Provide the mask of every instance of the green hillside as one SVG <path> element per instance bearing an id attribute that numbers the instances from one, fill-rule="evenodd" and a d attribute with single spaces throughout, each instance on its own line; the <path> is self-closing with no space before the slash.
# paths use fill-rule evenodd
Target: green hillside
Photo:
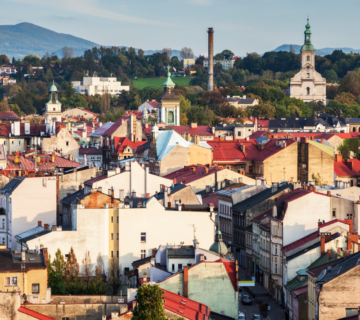
<path id="1" fill-rule="evenodd" d="M 142 79 L 133 80 L 132 82 L 135 86 L 137 88 L 141 89 L 147 87 L 162 87 L 163 83 L 165 82 L 166 78 L 140 78 Z M 177 78 L 171 78 L 174 83 L 180 85 L 185 86 L 189 86 L 189 81 L 190 83 L 191 78 L 176 77 Z"/>
<path id="2" fill-rule="evenodd" d="M 84 50 L 99 46 L 98 44 L 70 35 L 55 32 L 45 28 L 40 27 L 30 23 L 22 23 L 15 25 L 0 25 L 0 54 L 5 54 L 11 58 L 13 57 L 18 58 L 30 54 L 41 56 L 46 52 L 52 53 L 53 52 L 60 54 L 61 50 L 64 46 L 71 47 L 74 51 L 76 55 L 83 54 Z"/>

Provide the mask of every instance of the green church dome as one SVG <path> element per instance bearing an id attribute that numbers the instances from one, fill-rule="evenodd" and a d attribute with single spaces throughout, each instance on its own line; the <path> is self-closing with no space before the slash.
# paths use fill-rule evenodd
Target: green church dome
<path id="1" fill-rule="evenodd" d="M 56 86 L 55 85 L 53 80 L 53 83 L 49 90 L 49 92 L 57 92 L 58 91 Z"/>
<path id="2" fill-rule="evenodd" d="M 221 231 L 217 230 L 216 229 L 215 237 L 215 241 L 211 246 L 209 249 L 209 251 L 211 251 L 221 255 L 225 255 L 228 254 L 229 251 L 225 243 L 223 242 L 222 235 Z"/>
<path id="3" fill-rule="evenodd" d="M 307 29 L 304 32 L 304 44 L 301 49 L 301 51 L 315 50 L 315 49 L 311 42 L 311 35 L 312 33 L 310 29 L 311 27 L 309 23 L 309 17 L 307 20 L 307 23 L 305 27 Z"/>

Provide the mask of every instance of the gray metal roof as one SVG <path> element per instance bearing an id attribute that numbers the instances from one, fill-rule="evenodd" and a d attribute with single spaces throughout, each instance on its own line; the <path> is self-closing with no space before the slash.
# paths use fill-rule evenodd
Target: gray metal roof
<path id="1" fill-rule="evenodd" d="M 69 205 L 73 202 L 76 201 L 77 198 L 81 200 L 82 199 L 86 196 L 86 195 L 83 188 L 82 190 L 77 191 L 74 193 L 62 199 L 60 202 L 64 204 Z"/>
<path id="2" fill-rule="evenodd" d="M 238 99 L 238 104 L 251 104 L 256 100 L 254 99 L 240 99 L 239 101 Z"/>
<path id="3" fill-rule="evenodd" d="M 166 249 L 168 258 L 194 258 L 195 256 L 195 250 L 193 246 L 181 246 L 181 248 L 168 248 Z"/>
<path id="4" fill-rule="evenodd" d="M 227 189 L 221 190 L 216 192 L 216 194 L 226 196 L 231 196 L 231 195 L 244 190 L 254 187 L 253 185 L 248 185 L 250 186 L 245 186 L 231 189 Z"/>
<path id="5" fill-rule="evenodd" d="M 16 177 L 11 180 L 1 189 L 0 190 L 3 194 L 10 195 L 11 195 L 14 190 L 23 182 L 26 177 L 22 177 L 24 176 L 20 177 Z"/>

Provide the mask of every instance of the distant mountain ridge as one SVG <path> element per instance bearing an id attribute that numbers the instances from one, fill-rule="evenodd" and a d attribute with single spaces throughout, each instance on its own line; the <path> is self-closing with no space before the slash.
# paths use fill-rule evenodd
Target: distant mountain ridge
<path id="1" fill-rule="evenodd" d="M 356 53 L 360 53 L 360 49 L 355 49 L 343 47 L 344 48 L 328 48 L 316 49 L 316 55 L 322 56 L 330 54 L 334 51 L 337 50 L 341 50 L 345 53 L 349 53 L 351 52 Z M 285 51 L 289 52 L 292 45 L 293 49 L 294 47 L 295 53 L 299 54 L 302 46 L 300 45 L 289 44 L 286 44 L 282 45 L 273 50 L 273 51 L 277 52 L 281 51 Z"/>
<path id="2" fill-rule="evenodd" d="M 68 34 L 58 33 L 42 27 L 29 23 L 24 22 L 14 25 L 0 25 L 0 54 L 6 54 L 11 59 L 12 57 L 21 58 L 29 54 L 37 55 L 41 58 L 46 52 L 50 53 L 55 52 L 60 58 L 62 55 L 62 48 L 66 46 L 72 48 L 76 56 L 80 56 L 83 55 L 84 51 L 95 47 L 100 47 L 99 44 L 77 37 Z M 163 50 L 143 50 L 147 56 L 157 52 L 161 52 Z M 173 50 L 173 56 L 179 56 L 181 50 Z"/>

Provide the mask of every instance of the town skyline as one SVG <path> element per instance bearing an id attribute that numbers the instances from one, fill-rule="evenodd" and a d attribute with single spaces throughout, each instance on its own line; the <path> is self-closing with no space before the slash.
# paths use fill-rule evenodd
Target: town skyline
<path id="1" fill-rule="evenodd" d="M 218 10 L 220 2 L 212 0 L 181 1 L 186 15 L 179 12 L 173 12 L 178 18 L 174 19 L 169 4 L 160 0 L 150 4 L 139 1 L 134 4 L 109 1 L 100 4 L 96 1 L 91 1 L 86 4 L 77 0 L 76 5 L 65 2 L 59 6 L 40 0 L 33 1 L 25 0 L 2 1 L 2 6 L 8 14 L 6 18 L 2 20 L 2 24 L 17 24 L 23 22 L 29 22 L 60 33 L 70 34 L 105 46 L 123 46 L 139 48 L 146 50 L 158 50 L 167 47 L 178 50 L 185 46 L 193 49 L 196 55 L 204 55 L 207 51 L 207 42 L 206 31 L 208 27 L 213 27 L 215 32 L 214 39 L 214 53 L 220 52 L 225 49 L 229 49 L 239 56 L 245 56 L 247 52 L 255 52 L 262 53 L 273 50 L 284 44 L 294 44 L 301 45 L 303 41 L 303 32 L 307 16 L 309 16 L 313 34 L 313 41 L 315 48 L 336 47 L 350 47 L 354 49 L 360 49 L 360 40 L 352 36 L 347 30 L 359 27 L 359 23 L 354 15 L 359 4 L 349 1 L 340 5 L 333 1 L 326 2 L 334 8 L 324 16 L 321 3 L 311 3 L 306 1 L 299 4 L 288 3 L 282 0 L 276 1 L 259 0 L 250 3 L 240 2 L 235 4 L 230 1 L 221 2 L 224 12 Z M 229 12 L 240 13 L 229 20 Z M 240 15 L 243 11 L 247 13 L 256 12 L 255 16 L 248 14 Z M 115 34 L 109 30 L 118 30 Z M 260 5 L 262 9 L 255 12 Z M 337 22 L 335 28 L 333 21 Z M 232 9 L 228 12 L 227 7 Z"/>

